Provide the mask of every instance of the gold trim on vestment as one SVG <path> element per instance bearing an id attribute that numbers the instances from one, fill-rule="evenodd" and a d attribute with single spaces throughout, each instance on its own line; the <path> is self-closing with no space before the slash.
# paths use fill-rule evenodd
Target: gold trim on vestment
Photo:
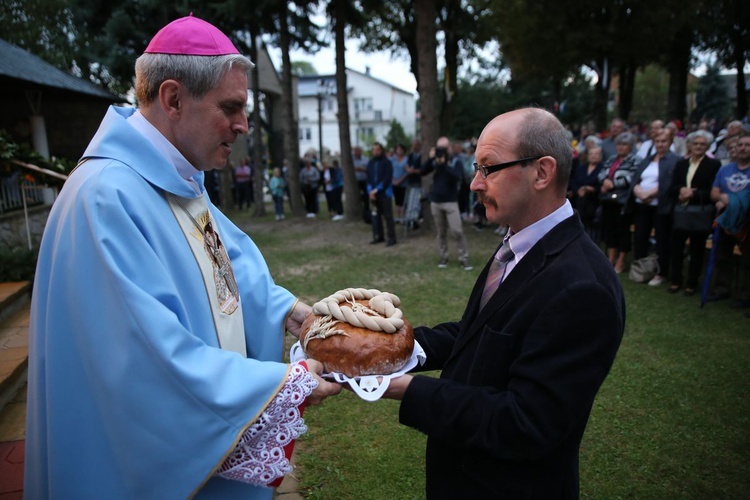
<path id="1" fill-rule="evenodd" d="M 255 423 L 271 402 L 279 393 L 283 386 L 288 380 L 291 368 L 291 364 L 288 364 L 285 375 L 271 396 L 264 404 L 257 414 L 252 417 L 249 422 L 245 424 L 237 435 L 229 449 L 220 460 L 216 466 L 212 469 L 208 475 L 194 491 L 190 494 L 189 498 L 193 498 L 206 484 L 216 473 L 221 467 L 231 453 L 236 449 L 237 445 L 249 427 Z"/>

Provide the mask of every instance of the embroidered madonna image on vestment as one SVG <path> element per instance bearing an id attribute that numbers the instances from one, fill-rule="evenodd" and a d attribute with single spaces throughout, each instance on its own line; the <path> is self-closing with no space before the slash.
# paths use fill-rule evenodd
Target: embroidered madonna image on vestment
<path id="1" fill-rule="evenodd" d="M 239 293 L 232 267 L 224 246 L 221 241 L 219 234 L 214 229 L 208 211 L 204 211 L 198 218 L 197 222 L 203 233 L 199 236 L 203 239 L 205 249 L 213 268 L 213 273 L 217 296 L 221 311 L 226 314 L 232 314 L 237 308 L 239 304 Z"/>

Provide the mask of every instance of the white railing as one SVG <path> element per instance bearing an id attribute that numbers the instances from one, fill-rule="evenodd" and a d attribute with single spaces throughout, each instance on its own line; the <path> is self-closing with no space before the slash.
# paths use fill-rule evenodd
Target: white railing
<path id="1" fill-rule="evenodd" d="M 26 196 L 26 202 L 28 206 L 42 204 L 44 200 L 42 191 L 38 187 L 37 183 L 23 178 L 21 172 L 14 172 L 10 175 L 1 179 L 0 186 L 0 213 L 4 213 L 15 210 L 20 210 L 24 208 L 23 197 Z"/>

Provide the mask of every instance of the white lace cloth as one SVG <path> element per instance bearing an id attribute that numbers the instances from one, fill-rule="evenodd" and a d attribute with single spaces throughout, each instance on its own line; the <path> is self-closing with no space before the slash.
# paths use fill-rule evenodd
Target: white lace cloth
<path id="1" fill-rule="evenodd" d="M 291 368 L 287 380 L 281 390 L 255 423 L 246 430 L 236 447 L 218 470 L 217 475 L 223 478 L 258 485 L 266 486 L 293 470 L 285 454 L 283 448 L 302 434 L 306 432 L 307 428 L 300 414 L 299 407 L 318 385 L 312 374 L 307 371 L 300 363 L 294 363 Z"/>

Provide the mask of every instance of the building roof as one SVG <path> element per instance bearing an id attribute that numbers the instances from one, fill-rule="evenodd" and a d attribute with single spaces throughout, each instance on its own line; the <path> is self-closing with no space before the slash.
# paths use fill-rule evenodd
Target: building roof
<path id="1" fill-rule="evenodd" d="M 318 95 L 320 86 L 319 82 L 323 81 L 325 86 L 330 86 L 330 90 L 327 95 L 336 95 L 336 87 L 335 74 L 329 75 L 299 75 L 298 93 L 299 97 L 314 97 Z M 347 73 L 354 73 L 380 83 L 396 91 L 409 95 L 413 94 L 379 78 L 374 77 L 368 71 L 364 73 L 348 68 Z"/>
<path id="2" fill-rule="evenodd" d="M 53 66 L 42 59 L 0 38 L 0 78 L 8 78 L 27 82 L 36 86 L 48 87 L 88 95 L 113 102 L 122 102 L 122 98 L 92 83 L 65 72 Z"/>
<path id="3" fill-rule="evenodd" d="M 325 93 L 332 96 L 336 94 L 336 86 L 335 75 L 300 75 L 298 78 L 298 93 L 299 97 L 317 97 L 321 85 L 321 81 L 325 89 Z"/>

